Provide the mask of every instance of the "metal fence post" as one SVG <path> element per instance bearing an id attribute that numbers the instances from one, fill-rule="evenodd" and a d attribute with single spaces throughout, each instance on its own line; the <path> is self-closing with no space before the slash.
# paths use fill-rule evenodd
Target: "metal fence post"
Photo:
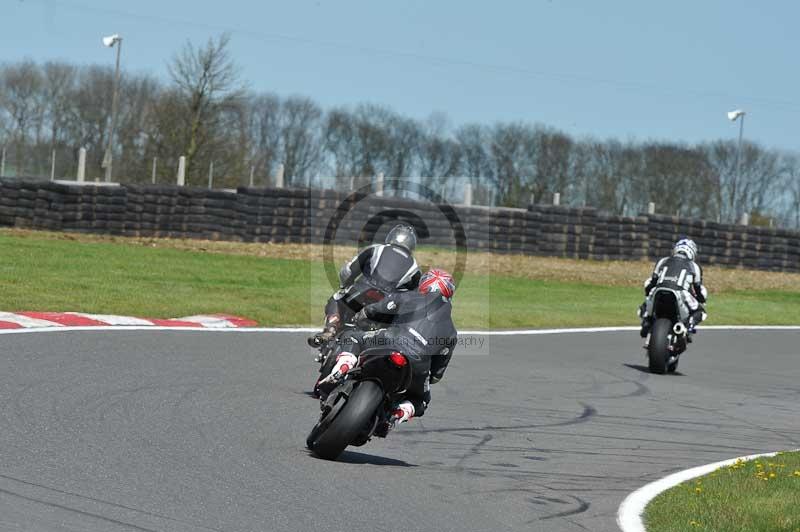
<path id="1" fill-rule="evenodd" d="M 208 188 L 211 189 L 213 188 L 214 164 L 212 160 L 209 165 L 208 182 Z"/>
<path id="2" fill-rule="evenodd" d="M 377 196 L 383 196 L 384 188 L 384 175 L 381 171 L 381 173 L 378 173 L 376 180 L 376 186 L 375 188 L 376 192 L 375 192 Z"/>
<path id="3" fill-rule="evenodd" d="M 157 157 L 154 157 L 153 160 L 152 169 L 151 180 L 152 184 L 156 184 L 157 166 Z"/>
<path id="4" fill-rule="evenodd" d="M 555 206 L 559 206 L 560 204 L 560 193 L 556 192 L 553 196 L 553 205 Z"/>
<path id="5" fill-rule="evenodd" d="M 249 180 L 249 186 L 252 187 L 254 186 L 254 178 L 255 166 L 251 166 Z"/>
<path id="6" fill-rule="evenodd" d="M 76 178 L 78 182 L 84 182 L 85 178 L 86 158 L 87 152 L 85 148 L 80 148 L 79 150 L 77 174 Z"/>
<path id="7" fill-rule="evenodd" d="M 180 156 L 179 158 L 177 178 L 177 186 L 185 186 L 185 180 L 186 160 L 185 156 Z"/>
<path id="8" fill-rule="evenodd" d="M 6 148 L 5 145 L 2 149 L 2 152 L 0 156 L 0 177 L 4 177 L 5 173 L 6 152 Z"/>
<path id="9" fill-rule="evenodd" d="M 56 154 L 56 150 L 52 150 L 51 160 L 51 164 L 50 181 L 54 181 L 55 176 Z"/>
<path id="10" fill-rule="evenodd" d="M 654 215 L 655 213 L 655 204 L 654 202 L 650 202 L 648 205 L 648 211 L 647 211 L 649 215 Z"/>
<path id="11" fill-rule="evenodd" d="M 472 196 L 472 187 L 471 183 L 467 182 L 465 185 L 464 190 L 464 205 L 467 206 L 471 206 L 473 201 Z"/>
<path id="12" fill-rule="evenodd" d="M 280 164 L 277 169 L 275 179 L 275 184 L 276 188 L 284 188 L 284 165 Z"/>
<path id="13" fill-rule="evenodd" d="M 749 213 L 746 212 L 742 214 L 741 221 L 741 225 L 748 226 L 749 224 L 750 217 Z"/>

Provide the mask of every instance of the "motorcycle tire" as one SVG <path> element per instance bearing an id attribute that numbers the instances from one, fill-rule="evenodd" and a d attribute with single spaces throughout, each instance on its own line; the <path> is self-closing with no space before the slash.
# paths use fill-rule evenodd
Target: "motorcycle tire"
<path id="1" fill-rule="evenodd" d="M 669 320 L 664 318 L 660 318 L 655 321 L 652 328 L 648 349 L 648 357 L 649 369 L 652 373 L 659 374 L 663 374 L 667 372 L 667 364 L 669 357 L 669 336 L 672 332 L 673 323 Z"/>
<path id="2" fill-rule="evenodd" d="M 340 408 L 335 407 L 314 429 L 307 440 L 307 445 L 314 455 L 327 460 L 335 460 L 354 439 L 361 434 L 365 426 L 373 421 L 376 411 L 383 401 L 384 394 L 379 385 L 372 381 L 362 381 L 353 391 L 348 399 L 339 399 L 347 402 Z M 331 420 L 327 420 L 332 415 L 336 416 Z"/>

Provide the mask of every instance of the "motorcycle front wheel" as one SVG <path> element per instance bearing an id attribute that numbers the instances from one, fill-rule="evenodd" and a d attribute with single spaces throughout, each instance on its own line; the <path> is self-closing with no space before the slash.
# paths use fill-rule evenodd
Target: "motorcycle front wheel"
<path id="1" fill-rule="evenodd" d="M 378 408 L 382 403 L 384 395 L 382 390 L 378 384 L 372 381 L 361 381 L 348 398 L 343 396 L 337 400 L 330 412 L 324 416 L 312 431 L 307 440 L 307 447 L 318 457 L 329 460 L 335 460 L 356 438 L 367 424 L 372 422 Z M 343 405 L 339 406 L 339 401 L 346 401 Z"/>

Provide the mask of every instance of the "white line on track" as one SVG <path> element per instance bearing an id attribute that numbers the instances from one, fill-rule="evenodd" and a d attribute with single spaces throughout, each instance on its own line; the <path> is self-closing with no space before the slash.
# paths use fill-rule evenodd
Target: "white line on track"
<path id="1" fill-rule="evenodd" d="M 35 327 L 15 329 L 0 329 L 0 334 L 17 334 L 45 332 L 92 331 L 104 332 L 113 331 L 171 331 L 204 332 L 255 333 L 310 333 L 319 331 L 319 328 L 307 327 L 260 327 L 224 328 L 204 327 L 206 328 L 141 325 L 143 326 L 70 326 L 48 327 Z M 638 331 L 640 327 L 596 327 L 592 328 L 533 329 L 521 330 L 461 330 L 458 334 L 467 335 L 506 336 L 592 333 Z M 800 326 L 757 326 L 722 325 L 718 326 L 703 326 L 700 330 L 800 330 Z"/>
<path id="2" fill-rule="evenodd" d="M 733 458 L 680 471 L 646 485 L 630 494 L 619 507 L 617 517 L 617 524 L 623 532 L 646 532 L 642 517 L 644 511 L 649 502 L 665 491 L 684 482 L 710 473 L 718 469 L 732 464 L 739 460 L 750 460 L 758 458 L 775 456 L 778 452 L 771 452 Z"/>

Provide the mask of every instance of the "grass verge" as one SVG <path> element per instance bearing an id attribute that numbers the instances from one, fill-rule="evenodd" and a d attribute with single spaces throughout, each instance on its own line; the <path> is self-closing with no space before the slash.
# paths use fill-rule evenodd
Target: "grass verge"
<path id="1" fill-rule="evenodd" d="M 645 509 L 645 522 L 648 532 L 800 532 L 800 452 L 786 452 L 773 457 L 740 462 L 724 467 L 706 476 L 683 483 L 659 495 Z"/>
<path id="2" fill-rule="evenodd" d="M 304 246 L 122 238 L 0 230 L 0 310 L 65 310 L 158 317 L 220 312 L 244 315 L 266 325 L 304 325 L 320 323 L 324 303 L 331 290 L 322 270 L 321 246 Z M 612 263 L 470 253 L 455 304 L 455 319 L 460 328 L 496 328 L 636 325 L 635 309 L 642 300 L 641 281 L 653 265 L 645 263 Z M 800 324 L 800 275 L 734 270 L 708 270 L 707 275 L 713 298 L 709 308 L 713 324 Z M 420 264 L 450 267 L 454 253 L 438 250 L 422 250 L 419 255 Z M 354 249 L 336 249 L 337 263 L 349 258 Z"/>

